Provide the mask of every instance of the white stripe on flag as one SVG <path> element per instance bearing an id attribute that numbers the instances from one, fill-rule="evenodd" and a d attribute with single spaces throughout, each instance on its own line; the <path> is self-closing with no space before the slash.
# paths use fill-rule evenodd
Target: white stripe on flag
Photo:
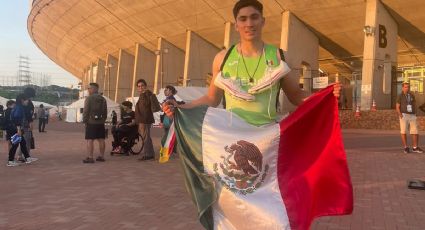
<path id="1" fill-rule="evenodd" d="M 234 114 L 231 127 L 228 122 L 231 113 L 222 109 L 209 108 L 205 117 L 202 129 L 202 138 L 203 160 L 206 173 L 215 177 L 216 186 L 219 197 L 217 202 L 213 205 L 214 223 L 214 229 L 242 229 L 246 230 L 269 229 L 290 229 L 290 226 L 285 206 L 281 196 L 277 180 L 277 155 L 280 131 L 279 124 L 275 124 L 259 127 L 248 124 Z M 250 173 L 244 172 L 241 168 L 255 170 Z M 258 151 L 252 151 L 256 149 L 253 145 L 258 147 Z M 238 175 L 243 178 L 236 179 Z M 260 168 L 258 162 L 262 162 Z M 245 161 L 250 165 L 243 164 Z M 253 190 L 254 186 L 259 188 Z M 251 160 L 246 161 L 247 157 Z"/>

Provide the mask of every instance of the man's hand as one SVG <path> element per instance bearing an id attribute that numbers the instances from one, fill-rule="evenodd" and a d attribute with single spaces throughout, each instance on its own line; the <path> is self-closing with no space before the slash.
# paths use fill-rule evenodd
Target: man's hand
<path id="1" fill-rule="evenodd" d="M 403 114 L 399 114 L 399 118 L 402 119 L 403 119 Z"/>
<path id="2" fill-rule="evenodd" d="M 340 97 L 340 92 L 341 94 L 342 87 L 341 83 L 337 82 L 334 84 L 334 88 L 333 92 L 334 96 L 338 98 Z"/>

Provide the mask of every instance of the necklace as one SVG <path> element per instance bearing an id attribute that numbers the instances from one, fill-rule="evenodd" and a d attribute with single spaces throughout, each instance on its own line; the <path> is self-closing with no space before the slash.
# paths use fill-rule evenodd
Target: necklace
<path id="1" fill-rule="evenodd" d="M 242 58 L 245 69 L 249 77 L 249 82 L 252 83 L 254 82 L 254 77 L 257 71 L 262 58 L 264 53 L 264 43 L 263 45 L 262 51 L 263 49 L 263 51 L 259 59 L 256 67 L 252 75 L 249 72 L 246 64 L 245 61 L 242 49 L 240 45 L 239 44 L 240 50 L 240 51 Z"/>

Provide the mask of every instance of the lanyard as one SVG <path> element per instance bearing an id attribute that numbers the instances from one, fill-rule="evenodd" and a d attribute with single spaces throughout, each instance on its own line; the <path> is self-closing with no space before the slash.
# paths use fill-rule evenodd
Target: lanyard
<path id="1" fill-rule="evenodd" d="M 410 93 L 408 93 L 405 95 L 406 99 L 408 105 L 411 105 L 411 98 Z"/>

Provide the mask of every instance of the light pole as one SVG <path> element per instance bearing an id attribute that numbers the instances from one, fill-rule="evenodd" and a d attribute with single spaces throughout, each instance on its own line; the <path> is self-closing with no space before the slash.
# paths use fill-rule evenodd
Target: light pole
<path id="1" fill-rule="evenodd" d="M 161 73 L 160 71 L 161 77 L 160 75 L 161 79 L 161 83 L 160 84 L 161 88 L 163 88 L 164 74 L 163 61 L 164 55 L 162 54 L 166 54 L 170 51 L 169 50 L 168 48 L 165 48 L 161 50 L 155 50 L 155 54 L 159 56 L 160 56 L 160 65 Z"/>
<path id="2" fill-rule="evenodd" d="M 109 63 L 110 64 L 105 65 L 105 70 L 107 75 L 108 83 L 108 97 L 110 97 L 110 70 L 113 66 L 113 65 Z"/>

